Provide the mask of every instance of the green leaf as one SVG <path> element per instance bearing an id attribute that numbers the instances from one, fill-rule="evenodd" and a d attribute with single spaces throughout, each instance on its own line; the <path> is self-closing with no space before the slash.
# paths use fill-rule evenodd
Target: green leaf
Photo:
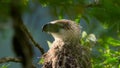
<path id="1" fill-rule="evenodd" d="M 44 63 L 44 59 L 42 57 L 39 62 L 39 64 L 43 64 Z"/>
<path id="2" fill-rule="evenodd" d="M 107 40 L 107 43 L 111 44 L 113 46 L 120 46 L 120 40 L 117 40 L 113 38 L 109 37 Z"/>
<path id="3" fill-rule="evenodd" d="M 82 34 L 82 38 L 86 38 L 87 36 L 87 35 L 86 31 L 83 31 Z"/>
<path id="4" fill-rule="evenodd" d="M 6 64 L 2 65 L 2 67 L 0 67 L 1 68 L 7 68 L 11 65 L 9 64 Z"/>
<path id="5" fill-rule="evenodd" d="M 47 43 L 49 47 L 50 49 L 52 45 L 52 42 L 48 41 L 47 42 Z"/>
<path id="6" fill-rule="evenodd" d="M 88 39 L 93 42 L 96 42 L 97 40 L 94 34 L 89 34 Z"/>
<path id="7" fill-rule="evenodd" d="M 58 16 L 59 19 L 63 19 L 63 16 L 61 15 Z"/>
<path id="8" fill-rule="evenodd" d="M 109 58 L 102 63 L 106 64 L 109 63 L 113 63 L 117 61 L 119 59 L 116 57 L 112 57 L 110 58 Z"/>

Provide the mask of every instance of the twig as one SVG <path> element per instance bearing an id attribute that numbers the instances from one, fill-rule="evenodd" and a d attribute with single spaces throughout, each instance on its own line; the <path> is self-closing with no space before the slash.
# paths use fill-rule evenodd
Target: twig
<path id="1" fill-rule="evenodd" d="M 24 30 L 24 31 L 29 38 L 35 46 L 36 47 L 39 49 L 42 54 L 44 54 L 44 49 L 37 43 L 36 43 L 28 30 L 24 24 L 22 22 L 22 27 Z"/>
<path id="2" fill-rule="evenodd" d="M 11 62 L 21 62 L 22 61 L 21 58 L 13 57 L 2 57 L 4 58 L 0 58 L 0 63 Z"/>
<path id="3" fill-rule="evenodd" d="M 4 58 L 0 58 L 0 64 L 3 63 L 10 62 L 14 62 L 21 63 L 22 61 L 22 59 L 21 58 L 13 57 L 2 57 Z M 36 68 L 34 64 L 31 65 L 33 66 L 31 67 Z"/>

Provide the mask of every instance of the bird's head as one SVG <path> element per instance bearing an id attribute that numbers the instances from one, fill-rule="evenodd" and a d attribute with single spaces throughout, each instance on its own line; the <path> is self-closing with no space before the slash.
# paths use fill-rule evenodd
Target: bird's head
<path id="1" fill-rule="evenodd" d="M 42 29 L 44 31 L 49 33 L 53 36 L 55 40 L 59 40 L 59 39 L 67 41 L 74 39 L 79 39 L 80 37 L 80 33 L 81 29 L 80 31 L 80 26 L 75 23 L 75 22 L 70 20 L 62 19 L 63 20 L 58 20 L 52 21 L 49 23 L 44 25 Z"/>

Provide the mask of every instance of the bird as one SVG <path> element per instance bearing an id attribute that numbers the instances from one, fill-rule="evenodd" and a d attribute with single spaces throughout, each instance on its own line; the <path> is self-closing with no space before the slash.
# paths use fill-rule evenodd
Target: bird
<path id="1" fill-rule="evenodd" d="M 82 45 L 81 46 L 80 40 L 81 36 L 80 38 L 81 32 L 81 26 L 79 25 L 74 21 L 66 19 L 62 19 L 58 20 L 55 20 L 48 23 L 43 26 L 42 31 L 50 34 L 53 36 L 54 40 L 50 48 L 46 53 L 42 55 L 42 57 L 44 60 L 42 68 L 92 68 L 91 62 L 90 51 L 87 49 Z"/>

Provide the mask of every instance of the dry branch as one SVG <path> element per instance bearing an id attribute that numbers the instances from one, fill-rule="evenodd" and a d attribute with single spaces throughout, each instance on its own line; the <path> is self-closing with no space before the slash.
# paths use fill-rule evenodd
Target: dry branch
<path id="1" fill-rule="evenodd" d="M 21 58 L 9 57 L 2 57 L 4 58 L 0 58 L 0 63 L 11 62 L 21 62 Z"/>
<path id="2" fill-rule="evenodd" d="M 42 54 L 44 54 L 44 49 L 36 42 L 35 41 L 26 27 L 22 22 L 21 24 L 23 25 L 21 25 L 24 31 L 25 34 L 26 32 L 26 34 L 32 42 L 33 43 L 35 47 L 37 47 Z"/>
<path id="3" fill-rule="evenodd" d="M 0 58 L 0 65 L 1 63 L 12 62 L 21 63 L 22 59 L 21 58 L 13 57 L 2 57 L 4 58 Z M 36 68 L 34 64 L 32 64 L 33 68 Z"/>

